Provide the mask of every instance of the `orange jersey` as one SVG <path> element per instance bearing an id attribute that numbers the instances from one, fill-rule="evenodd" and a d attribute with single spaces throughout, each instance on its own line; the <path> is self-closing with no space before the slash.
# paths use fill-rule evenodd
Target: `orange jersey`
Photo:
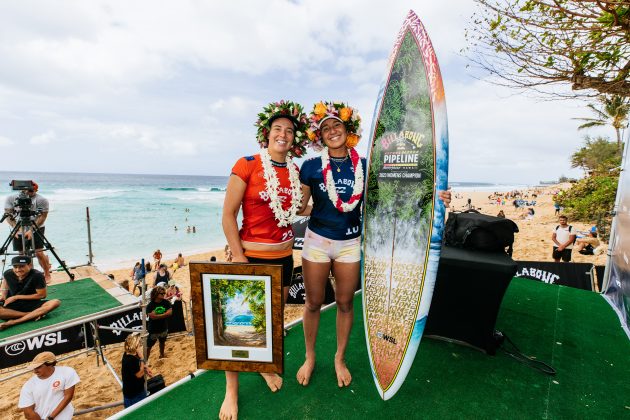
<path id="1" fill-rule="evenodd" d="M 242 226 L 239 232 L 241 240 L 245 241 L 272 244 L 287 242 L 293 239 L 293 233 L 292 226 L 280 227 L 269 205 L 270 199 L 266 191 L 266 183 L 260 155 L 244 157 L 238 160 L 232 169 L 232 173 L 242 179 L 247 185 L 242 202 L 243 219 Z M 287 210 L 291 205 L 291 187 L 288 168 L 284 167 L 274 167 L 280 184 L 278 196 L 282 203 L 282 209 Z"/>

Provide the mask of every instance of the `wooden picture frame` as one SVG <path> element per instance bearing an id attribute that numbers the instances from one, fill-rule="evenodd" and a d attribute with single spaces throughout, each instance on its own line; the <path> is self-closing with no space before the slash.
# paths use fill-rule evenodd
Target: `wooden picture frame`
<path id="1" fill-rule="evenodd" d="M 204 369 L 234 371 L 246 371 L 266 373 L 283 373 L 283 326 L 282 269 L 281 265 L 272 265 L 241 263 L 231 263 L 191 262 L 189 265 L 197 366 Z"/>

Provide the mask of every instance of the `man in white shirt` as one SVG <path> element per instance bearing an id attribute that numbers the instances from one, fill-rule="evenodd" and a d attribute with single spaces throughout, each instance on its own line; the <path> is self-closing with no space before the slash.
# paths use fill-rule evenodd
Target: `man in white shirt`
<path id="1" fill-rule="evenodd" d="M 34 370 L 35 376 L 31 377 L 23 386 L 20 395 L 18 406 L 23 412 L 26 419 L 65 420 L 71 420 L 75 409 L 71 403 L 74 394 L 75 386 L 80 380 L 74 368 L 63 366 L 56 366 L 56 356 L 51 352 L 42 352 L 35 357 L 27 367 Z"/>
<path id="2" fill-rule="evenodd" d="M 573 245 L 576 238 L 576 234 L 572 232 L 572 226 L 568 225 L 568 218 L 562 214 L 559 218 L 559 225 L 553 230 L 552 239 L 554 243 L 552 255 L 555 262 L 560 262 L 561 259 L 564 262 L 570 262 Z"/>

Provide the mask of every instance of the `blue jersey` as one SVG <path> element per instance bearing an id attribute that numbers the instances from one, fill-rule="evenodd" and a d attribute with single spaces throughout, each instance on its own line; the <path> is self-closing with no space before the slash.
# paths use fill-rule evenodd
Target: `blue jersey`
<path id="1" fill-rule="evenodd" d="M 304 162 L 300 170 L 300 177 L 301 183 L 309 187 L 313 198 L 313 207 L 308 225 L 309 229 L 317 234 L 333 240 L 345 240 L 361 236 L 361 209 L 363 198 L 361 198 L 354 210 L 346 213 L 339 211 L 330 200 L 323 179 L 321 157 L 315 157 Z M 354 185 L 354 171 L 351 160 L 347 159 L 341 163 L 336 162 L 331 159 L 331 171 L 336 187 L 337 193 L 342 201 L 347 202 L 351 197 Z M 361 163 L 365 179 L 366 169 L 366 160 L 361 157 Z M 338 166 L 341 172 L 336 172 Z"/>

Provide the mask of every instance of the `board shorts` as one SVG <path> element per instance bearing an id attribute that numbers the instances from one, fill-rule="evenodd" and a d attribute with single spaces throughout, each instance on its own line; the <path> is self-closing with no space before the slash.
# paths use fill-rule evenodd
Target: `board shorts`
<path id="1" fill-rule="evenodd" d="M 562 261 L 566 262 L 570 262 L 571 260 L 572 249 L 565 249 L 561 251 L 558 250 L 558 247 L 553 247 L 553 250 L 552 255 L 553 259 L 562 259 Z"/>
<path id="2" fill-rule="evenodd" d="M 293 275 L 293 270 L 294 266 L 293 255 L 290 255 L 285 257 L 276 259 L 265 259 L 253 257 L 247 257 L 248 261 L 251 263 L 261 264 L 280 265 L 282 266 L 282 283 L 283 287 L 290 287 Z"/>
<path id="3" fill-rule="evenodd" d="M 305 234 L 302 252 L 302 258 L 315 263 L 327 263 L 332 260 L 342 263 L 355 263 L 361 261 L 361 241 L 360 237 L 346 240 L 333 240 L 317 234 L 307 228 Z"/>
<path id="4" fill-rule="evenodd" d="M 13 247 L 15 251 L 22 251 L 22 238 L 20 234 L 17 238 L 13 237 Z M 42 249 L 44 248 L 44 243 L 41 235 L 34 235 L 35 241 L 35 250 Z M 26 250 L 31 249 L 32 244 L 32 240 L 26 240 Z M 45 231 L 45 226 L 41 226 L 38 230 L 43 235 Z"/>
<path id="5" fill-rule="evenodd" d="M 5 308 L 17 311 L 26 313 L 31 312 L 40 307 L 49 300 L 41 299 L 43 300 L 19 300 L 15 301 L 8 305 L 4 306 Z"/>
<path id="6" fill-rule="evenodd" d="M 158 333 L 150 333 L 147 341 L 147 345 L 150 349 L 155 343 L 158 340 L 163 343 L 166 341 L 168 334 L 168 330 Z"/>

